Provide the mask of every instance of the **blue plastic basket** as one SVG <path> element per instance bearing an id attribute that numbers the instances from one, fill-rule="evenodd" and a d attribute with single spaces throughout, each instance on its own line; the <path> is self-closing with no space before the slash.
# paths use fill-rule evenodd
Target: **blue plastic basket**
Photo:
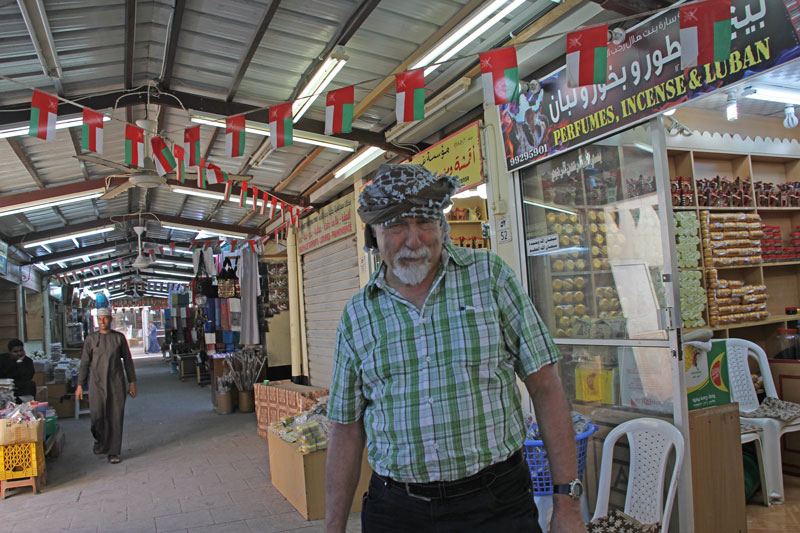
<path id="1" fill-rule="evenodd" d="M 526 439 L 523 446 L 531 477 L 534 495 L 553 495 L 553 488 L 549 460 L 542 440 L 530 440 Z M 589 437 L 599 429 L 597 425 L 588 424 L 586 429 L 581 433 L 575 435 L 578 465 L 578 476 L 582 479 L 585 468 L 587 449 Z"/>

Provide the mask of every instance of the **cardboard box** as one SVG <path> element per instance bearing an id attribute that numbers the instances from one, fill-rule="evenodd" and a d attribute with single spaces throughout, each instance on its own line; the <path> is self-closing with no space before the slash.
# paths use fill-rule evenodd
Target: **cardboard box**
<path id="1" fill-rule="evenodd" d="M 31 421 L 15 422 L 9 419 L 0 419 L 0 445 L 7 445 L 31 442 L 42 442 L 44 439 L 45 419 Z"/>
<path id="2" fill-rule="evenodd" d="M 47 383 L 48 395 L 48 401 L 51 407 L 55 409 L 59 418 L 64 418 L 73 417 L 75 412 L 74 399 L 74 394 L 67 394 L 67 384 L 57 383 Z"/>
<path id="3" fill-rule="evenodd" d="M 271 481 L 273 485 L 297 510 L 307 521 L 325 518 L 325 467 L 327 450 L 305 453 L 298 452 L 298 444 L 287 442 L 272 433 L 267 433 Z M 372 471 L 367 461 L 365 449 L 362 458 L 361 473 L 349 513 L 361 511 L 363 493 L 367 491 Z"/>
<path id="4" fill-rule="evenodd" d="M 33 380 L 37 388 L 45 385 L 46 376 L 44 372 L 36 372 L 35 374 L 34 372 Z"/>
<path id="5" fill-rule="evenodd" d="M 318 398 L 328 395 L 330 390 L 316 387 L 296 384 L 287 379 L 283 381 L 271 382 L 268 386 L 257 382 L 254 387 L 256 412 L 258 423 L 257 434 L 263 438 L 267 437 L 267 428 L 271 422 L 279 420 L 282 416 L 299 414 L 311 408 Z"/>

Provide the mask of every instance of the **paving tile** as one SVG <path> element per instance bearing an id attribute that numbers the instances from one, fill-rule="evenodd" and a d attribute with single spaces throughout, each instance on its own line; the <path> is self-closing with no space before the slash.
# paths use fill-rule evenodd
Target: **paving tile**
<path id="1" fill-rule="evenodd" d="M 178 514 L 184 512 L 180 504 L 180 500 L 161 500 L 147 505 L 128 505 L 127 510 L 127 521 L 133 520 L 150 519 L 157 517 Z"/>
<path id="2" fill-rule="evenodd" d="M 185 513 L 164 516 L 155 518 L 157 531 L 161 532 L 179 530 L 184 530 L 189 528 L 214 524 L 214 521 L 209 510 L 197 510 Z"/>
<path id="3" fill-rule="evenodd" d="M 246 520 L 252 518 L 269 515 L 274 513 L 271 507 L 248 504 L 236 504 L 212 509 L 210 511 L 215 523 L 224 523 L 239 520 Z"/>
<path id="4" fill-rule="evenodd" d="M 155 520 L 152 518 L 141 518 L 143 519 L 129 520 L 112 524 L 101 524 L 98 529 L 98 533 L 147 533 L 156 532 Z"/>
<path id="5" fill-rule="evenodd" d="M 230 522 L 225 524 L 217 524 L 189 529 L 189 533 L 249 533 L 254 530 L 250 529 L 245 521 Z"/>
<path id="6" fill-rule="evenodd" d="M 217 493 L 219 494 L 207 495 L 196 495 L 183 499 L 179 500 L 180 505 L 183 512 L 200 509 L 213 509 L 213 508 L 229 506 L 233 505 L 233 501 L 227 493 Z"/>
<path id="7" fill-rule="evenodd" d="M 247 524 L 252 530 L 267 533 L 273 533 L 294 530 L 294 529 L 311 527 L 314 523 L 305 520 L 297 511 L 274 514 L 263 517 L 248 519 Z"/>

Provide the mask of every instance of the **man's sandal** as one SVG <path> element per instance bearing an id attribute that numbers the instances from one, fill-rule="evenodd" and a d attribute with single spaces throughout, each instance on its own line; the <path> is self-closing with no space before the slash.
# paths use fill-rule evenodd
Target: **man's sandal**
<path id="1" fill-rule="evenodd" d="M 121 462 L 121 460 L 118 456 L 114 455 L 109 455 L 108 458 L 108 462 L 112 464 L 117 464 Z"/>

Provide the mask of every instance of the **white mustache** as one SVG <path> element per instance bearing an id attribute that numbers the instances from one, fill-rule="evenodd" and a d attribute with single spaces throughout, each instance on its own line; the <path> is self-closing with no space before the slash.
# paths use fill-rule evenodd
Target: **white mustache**
<path id="1" fill-rule="evenodd" d="M 396 259 L 429 259 L 431 255 L 430 251 L 426 248 L 421 248 L 414 250 L 407 248 L 403 248 L 396 254 Z"/>

